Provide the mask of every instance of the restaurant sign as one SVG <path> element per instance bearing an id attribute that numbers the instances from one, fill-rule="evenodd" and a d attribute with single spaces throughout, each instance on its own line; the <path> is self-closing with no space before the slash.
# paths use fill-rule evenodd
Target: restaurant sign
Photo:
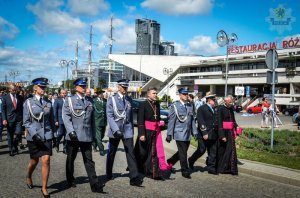
<path id="1" fill-rule="evenodd" d="M 266 51 L 270 49 L 279 49 L 300 48 L 300 44 L 298 36 L 294 38 L 290 38 L 289 40 L 283 40 L 280 46 L 278 43 L 274 42 L 268 42 L 270 43 L 264 42 L 266 43 L 253 44 L 241 46 L 236 46 L 234 45 L 228 46 L 228 54 L 235 54 L 248 53 L 255 52 Z"/>

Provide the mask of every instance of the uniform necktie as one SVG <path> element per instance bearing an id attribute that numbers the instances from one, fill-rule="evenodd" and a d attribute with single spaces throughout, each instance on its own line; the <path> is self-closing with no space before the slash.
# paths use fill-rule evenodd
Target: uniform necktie
<path id="1" fill-rule="evenodd" d="M 14 94 L 13 96 L 13 106 L 15 110 L 17 106 L 16 102 L 16 98 Z"/>
<path id="2" fill-rule="evenodd" d="M 84 98 L 81 99 L 84 104 Z"/>
<path id="3" fill-rule="evenodd" d="M 42 105 L 43 104 L 42 97 L 40 99 L 40 104 Z"/>

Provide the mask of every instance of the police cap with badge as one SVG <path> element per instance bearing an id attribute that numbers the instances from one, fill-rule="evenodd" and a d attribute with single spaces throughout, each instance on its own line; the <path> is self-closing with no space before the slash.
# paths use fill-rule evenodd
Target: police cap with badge
<path id="1" fill-rule="evenodd" d="M 73 82 L 74 86 L 87 86 L 87 78 L 78 78 Z"/>
<path id="2" fill-rule="evenodd" d="M 123 88 L 128 88 L 129 86 L 129 80 L 127 79 L 121 79 L 117 81 L 117 84 L 120 86 L 125 87 Z"/>
<path id="3" fill-rule="evenodd" d="M 183 87 L 183 88 L 178 89 L 178 93 L 181 94 L 185 94 L 183 95 L 188 94 L 188 90 L 189 91 L 187 87 Z"/>
<path id="4" fill-rule="evenodd" d="M 44 87 L 48 85 L 48 79 L 43 77 L 39 78 L 37 78 L 33 80 L 32 79 L 32 84 L 35 85 L 37 85 L 41 87 Z"/>

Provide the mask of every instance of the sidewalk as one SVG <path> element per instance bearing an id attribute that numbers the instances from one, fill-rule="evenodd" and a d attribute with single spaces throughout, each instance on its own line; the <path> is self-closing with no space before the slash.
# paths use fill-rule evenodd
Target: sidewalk
<path id="1" fill-rule="evenodd" d="M 278 182 L 295 186 L 300 187 L 300 171 L 283 167 L 256 162 L 247 160 L 239 159 L 244 164 L 238 166 L 239 170 L 239 174 L 240 173 L 248 174 L 253 176 L 262 178 L 267 179 Z M 173 154 L 177 151 L 177 147 L 175 141 L 173 140 L 169 143 L 164 142 L 165 149 L 166 151 L 166 155 L 169 156 Z M 196 161 L 195 165 L 205 165 L 206 154 Z M 196 148 L 194 146 L 190 146 L 189 150 L 188 151 L 188 156 L 191 156 L 193 152 L 194 152 Z M 167 132 L 163 131 L 163 137 L 165 140 L 166 133 Z"/>

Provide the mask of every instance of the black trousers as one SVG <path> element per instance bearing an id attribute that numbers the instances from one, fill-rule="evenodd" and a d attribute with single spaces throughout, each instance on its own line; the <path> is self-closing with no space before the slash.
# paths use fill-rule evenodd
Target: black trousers
<path id="1" fill-rule="evenodd" d="M 22 140 L 22 122 L 20 121 L 17 121 L 13 122 L 8 122 L 7 127 L 7 138 L 9 151 L 18 151 L 18 147 L 17 147 L 20 140 Z"/>
<path id="2" fill-rule="evenodd" d="M 181 171 L 184 172 L 188 171 L 187 154 L 188 149 L 190 144 L 190 141 L 176 141 L 177 146 L 178 150 L 172 157 L 167 160 L 168 163 L 174 165 L 179 159 L 181 167 Z"/>
<path id="3" fill-rule="evenodd" d="M 202 138 L 200 139 L 198 139 L 198 145 L 197 149 L 192 155 L 189 159 L 189 163 L 190 161 L 193 165 L 206 151 L 208 152 L 208 156 L 206 160 L 206 164 L 209 172 L 210 171 L 216 172 L 216 166 L 217 148 L 217 140 L 205 140 Z"/>
<path id="4" fill-rule="evenodd" d="M 64 124 L 59 124 L 59 126 L 57 132 L 56 145 L 59 149 L 59 145 L 63 137 L 64 137 L 63 144 L 63 149 L 65 150 L 67 148 L 66 145 L 67 142 L 65 138 L 66 133 L 66 129 Z"/>
<path id="5" fill-rule="evenodd" d="M 129 138 L 127 139 L 122 139 L 122 143 L 123 142 L 126 155 L 127 163 L 129 171 L 129 174 L 131 179 L 136 177 L 138 176 L 138 172 L 136 160 L 134 153 L 133 138 Z M 119 138 L 109 138 L 109 143 L 107 157 L 106 168 L 106 172 L 107 176 L 112 176 L 112 173 L 115 156 L 118 148 L 119 143 L 121 139 Z"/>
<path id="6" fill-rule="evenodd" d="M 72 183 L 75 179 L 73 175 L 74 175 L 74 161 L 76 158 L 78 151 L 79 147 L 82 154 L 82 156 L 84 164 L 89 180 L 91 186 L 98 182 L 98 180 L 95 169 L 95 164 L 93 160 L 92 159 L 92 143 L 90 142 L 69 141 L 68 141 L 67 142 L 67 151 L 66 170 L 67 183 Z"/>

